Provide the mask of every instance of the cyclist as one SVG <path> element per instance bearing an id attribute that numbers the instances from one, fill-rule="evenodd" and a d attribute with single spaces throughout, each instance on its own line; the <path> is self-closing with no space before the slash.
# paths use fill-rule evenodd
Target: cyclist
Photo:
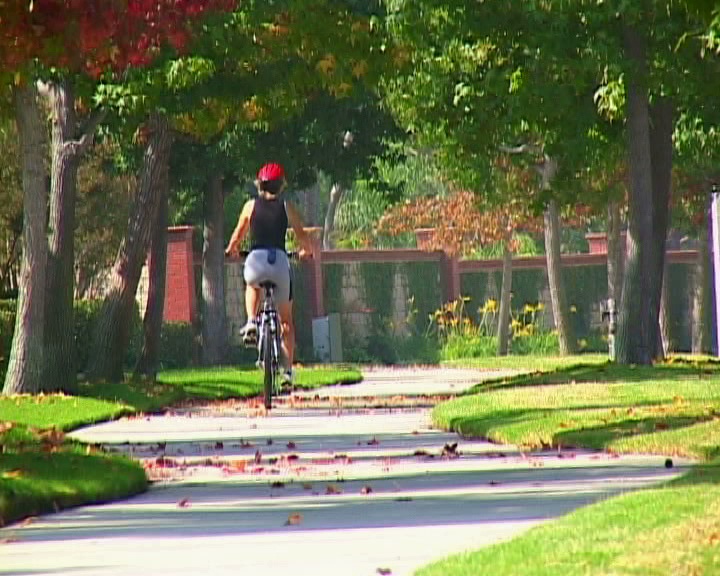
<path id="1" fill-rule="evenodd" d="M 239 219 L 225 252 L 229 256 L 237 254 L 242 241 L 249 231 L 251 248 L 244 266 L 244 279 L 246 284 L 245 305 L 248 321 L 241 331 L 244 342 L 249 343 L 257 338 L 256 319 L 262 297 L 260 283 L 269 280 L 275 284 L 274 298 L 282 326 L 282 346 L 286 361 L 282 378 L 283 383 L 292 385 L 293 379 L 292 371 L 295 343 L 295 333 L 292 311 L 292 291 L 291 272 L 285 246 L 288 223 L 292 228 L 300 245 L 299 258 L 313 257 L 313 245 L 304 228 L 301 217 L 293 205 L 284 198 L 283 193 L 287 186 L 284 169 L 279 163 L 267 163 L 260 168 L 255 183 L 258 191 L 257 198 L 247 201 L 240 214 Z"/>

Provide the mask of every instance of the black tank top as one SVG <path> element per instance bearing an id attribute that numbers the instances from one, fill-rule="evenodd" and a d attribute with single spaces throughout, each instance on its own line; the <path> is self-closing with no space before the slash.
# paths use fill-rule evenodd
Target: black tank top
<path id="1" fill-rule="evenodd" d="M 250 221 L 251 249 L 266 248 L 274 248 L 285 250 L 285 240 L 288 223 L 284 200 L 278 198 L 270 200 L 258 196 L 255 201 Z"/>

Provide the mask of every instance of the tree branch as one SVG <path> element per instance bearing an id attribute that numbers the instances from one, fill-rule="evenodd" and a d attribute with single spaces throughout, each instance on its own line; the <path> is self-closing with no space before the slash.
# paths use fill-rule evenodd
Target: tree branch
<path id="1" fill-rule="evenodd" d="M 100 123 L 104 120 L 107 115 L 107 109 L 101 108 L 93 111 L 88 119 L 82 129 L 80 138 L 72 144 L 77 148 L 77 153 L 82 154 L 93 144 L 95 134 Z"/>

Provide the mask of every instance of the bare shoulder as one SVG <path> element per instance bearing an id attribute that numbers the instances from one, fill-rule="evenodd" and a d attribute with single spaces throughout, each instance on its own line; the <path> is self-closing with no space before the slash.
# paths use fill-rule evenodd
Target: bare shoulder
<path id="1" fill-rule="evenodd" d="M 247 216 L 249 217 L 252 213 L 254 207 L 255 199 L 251 199 L 247 201 L 246 202 L 243 207 L 241 212 L 241 216 Z"/>

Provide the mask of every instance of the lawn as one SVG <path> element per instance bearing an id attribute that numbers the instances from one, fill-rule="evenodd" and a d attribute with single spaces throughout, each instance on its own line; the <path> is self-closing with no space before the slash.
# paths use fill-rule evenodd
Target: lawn
<path id="1" fill-rule="evenodd" d="M 101 502 L 130 496 L 146 489 L 147 481 L 143 469 L 131 460 L 105 453 L 99 449 L 65 439 L 64 432 L 95 422 L 105 421 L 127 414 L 158 411 L 183 401 L 255 397 L 262 393 L 262 375 L 260 371 L 225 367 L 212 369 L 194 369 L 167 371 L 160 374 L 157 383 L 134 381 L 116 384 L 81 383 L 77 395 L 54 394 L 50 395 L 0 397 L 0 525 L 38 514 L 77 505 Z M 299 368 L 296 372 L 296 385 L 305 388 L 360 381 L 361 373 L 354 369 L 340 367 L 336 368 Z"/>
<path id="2" fill-rule="evenodd" d="M 262 374 L 260 370 L 229 367 L 175 370 L 160 372 L 157 383 L 129 380 L 123 383 L 80 383 L 77 395 L 49 395 L 0 397 L 0 422 L 9 421 L 43 429 L 54 427 L 60 430 L 68 431 L 87 424 L 104 421 L 128 414 L 156 412 L 179 402 L 189 400 L 217 400 L 229 398 L 248 398 L 262 394 Z M 296 368 L 296 386 L 303 388 L 314 388 L 330 384 L 357 382 L 362 378 L 360 372 L 351 368 Z"/>
<path id="3" fill-rule="evenodd" d="M 575 512 L 559 520 L 540 526 L 509 542 L 442 560 L 417 572 L 422 576 L 457 576 L 484 573 L 497 575 L 632 574 L 643 575 L 720 574 L 720 378 L 720 365 L 709 361 L 678 360 L 654 367 L 624 367 L 606 364 L 567 366 L 549 374 L 517 376 L 489 384 L 476 393 L 438 405 L 432 415 L 436 425 L 470 436 L 479 436 L 530 448 L 553 446 L 597 448 L 619 453 L 649 453 L 692 456 L 704 462 L 684 477 L 661 486 L 617 497 Z"/>
<path id="4" fill-rule="evenodd" d="M 442 361 L 443 366 L 458 367 L 463 367 L 492 370 L 516 369 L 523 372 L 547 372 L 581 364 L 603 364 L 607 362 L 607 355 L 597 354 L 584 354 L 569 356 L 555 356 L 511 355 L 499 357 L 488 357 Z"/>

